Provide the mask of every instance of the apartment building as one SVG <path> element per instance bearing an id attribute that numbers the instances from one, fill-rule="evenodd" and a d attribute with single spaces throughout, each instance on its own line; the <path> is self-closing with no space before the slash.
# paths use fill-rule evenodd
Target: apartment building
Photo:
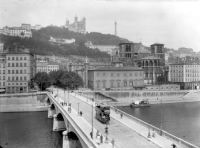
<path id="1" fill-rule="evenodd" d="M 181 84 L 181 88 L 188 89 L 193 89 L 200 85 L 200 64 L 170 64 L 169 67 L 169 78 L 168 78 L 170 82 L 174 82 L 179 83 Z"/>
<path id="2" fill-rule="evenodd" d="M 6 92 L 9 93 L 17 93 L 28 92 L 29 85 L 29 81 L 30 81 L 34 74 L 35 69 L 33 56 L 28 50 L 26 51 L 18 49 L 17 51 L 11 51 L 7 52 L 5 56 L 6 58 L 6 71 L 5 69 L 6 77 Z"/>

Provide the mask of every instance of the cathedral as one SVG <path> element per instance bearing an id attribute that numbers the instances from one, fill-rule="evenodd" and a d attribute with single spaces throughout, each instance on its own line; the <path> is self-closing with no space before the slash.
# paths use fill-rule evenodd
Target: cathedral
<path id="1" fill-rule="evenodd" d="M 74 18 L 74 22 L 70 24 L 69 20 L 67 19 L 66 21 L 65 28 L 69 28 L 67 29 L 74 32 L 82 33 L 84 33 L 82 34 L 86 33 L 86 20 L 85 16 L 82 20 L 78 21 L 78 17 L 77 16 Z"/>

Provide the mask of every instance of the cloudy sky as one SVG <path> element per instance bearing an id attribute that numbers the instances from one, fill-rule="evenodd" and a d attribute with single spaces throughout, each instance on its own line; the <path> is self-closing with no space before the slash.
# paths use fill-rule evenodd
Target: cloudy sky
<path id="1" fill-rule="evenodd" d="M 200 1 L 196 0 L 0 0 L 0 28 L 6 25 L 11 26 L 19 26 L 21 23 L 40 24 L 44 26 L 52 24 L 62 26 L 67 18 L 72 22 L 76 14 L 80 18 L 85 16 L 87 20 L 87 32 L 92 32 L 93 31 L 114 34 L 114 21 L 117 21 L 118 25 L 118 34 L 120 37 L 124 37 L 135 42 L 141 42 L 148 46 L 153 43 L 164 43 L 166 47 L 172 48 L 187 47 L 193 48 L 196 51 L 200 51 Z"/>

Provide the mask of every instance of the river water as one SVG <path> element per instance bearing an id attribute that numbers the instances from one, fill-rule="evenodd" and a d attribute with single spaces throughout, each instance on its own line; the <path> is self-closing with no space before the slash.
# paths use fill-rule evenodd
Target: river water
<path id="1" fill-rule="evenodd" d="M 62 148 L 62 133 L 52 131 L 53 124 L 53 120 L 47 118 L 47 112 L 26 112 L 24 113 L 0 113 L 0 145 L 4 148 Z"/>
<path id="2" fill-rule="evenodd" d="M 58 132 L 53 132 L 52 129 L 53 125 L 52 119 L 47 119 L 47 112 L 26 112 L 24 113 L 0 113 L 0 145 L 4 148 L 62 148 L 62 134 Z M 122 110 L 160 128 L 161 121 L 163 129 L 173 134 L 190 142 L 200 146 L 200 102 L 194 102 L 192 103 L 186 103 L 160 104 L 156 104 L 146 108 L 135 108 L 135 109 L 128 107 L 118 107 Z"/>
<path id="3" fill-rule="evenodd" d="M 151 124 L 163 129 L 176 136 L 194 144 L 200 146 L 200 102 L 191 102 L 189 103 L 183 103 L 163 104 L 157 104 L 151 105 L 151 107 L 142 108 L 138 108 L 122 107 L 118 108 L 122 110 Z"/>

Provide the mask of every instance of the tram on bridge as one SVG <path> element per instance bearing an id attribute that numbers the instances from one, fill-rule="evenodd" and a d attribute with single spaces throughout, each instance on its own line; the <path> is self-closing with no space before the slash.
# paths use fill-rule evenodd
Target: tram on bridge
<path id="1" fill-rule="evenodd" d="M 96 105 L 95 109 L 96 113 L 95 118 L 96 116 L 96 119 L 105 124 L 108 124 L 110 120 L 110 106 L 102 105 Z"/>

